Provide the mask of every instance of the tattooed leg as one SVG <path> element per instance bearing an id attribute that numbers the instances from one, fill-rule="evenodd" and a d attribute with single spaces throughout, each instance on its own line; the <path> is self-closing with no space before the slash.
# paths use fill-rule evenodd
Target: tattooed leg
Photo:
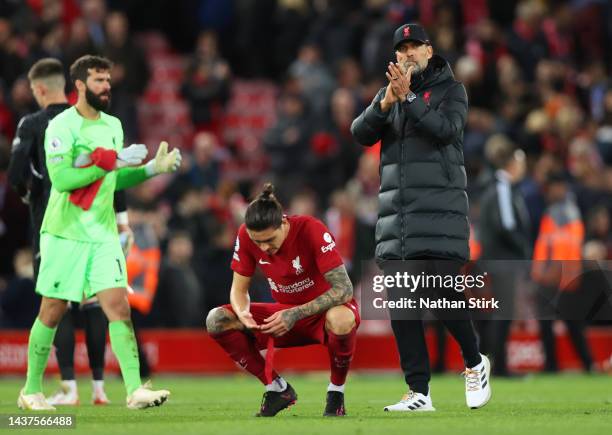
<path id="1" fill-rule="evenodd" d="M 232 312 L 222 307 L 217 307 L 210 311 L 206 319 L 206 328 L 209 334 L 217 334 L 229 330 L 240 330 L 244 329 L 242 324 Z"/>

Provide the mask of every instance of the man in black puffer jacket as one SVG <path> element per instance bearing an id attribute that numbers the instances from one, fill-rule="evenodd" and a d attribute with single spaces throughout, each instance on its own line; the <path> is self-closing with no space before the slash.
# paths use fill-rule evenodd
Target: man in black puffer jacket
<path id="1" fill-rule="evenodd" d="M 454 79 L 450 66 L 442 57 L 435 55 L 425 30 L 419 24 L 406 24 L 395 30 L 393 42 L 397 63 L 390 63 L 386 74 L 389 84 L 379 91 L 371 104 L 354 120 L 351 129 L 356 141 L 368 147 L 381 140 L 379 211 L 376 233 L 376 261 L 388 276 L 398 269 L 414 274 L 459 274 L 461 265 L 469 259 L 469 238 L 467 182 L 463 158 L 463 132 L 467 117 L 468 103 L 464 86 Z M 399 320 L 391 314 L 391 322 L 400 355 L 401 364 L 410 392 L 397 404 L 386 407 L 387 411 L 433 410 L 429 393 L 430 369 L 422 321 Z M 488 359 L 479 353 L 477 340 L 468 312 L 462 311 L 441 319 L 460 345 L 466 365 L 466 402 L 471 409 L 485 406 L 490 397 L 489 373 L 490 369 Z M 451 298 L 463 298 L 462 294 L 451 290 L 431 289 L 436 293 Z M 420 260 L 401 263 L 392 260 Z"/>

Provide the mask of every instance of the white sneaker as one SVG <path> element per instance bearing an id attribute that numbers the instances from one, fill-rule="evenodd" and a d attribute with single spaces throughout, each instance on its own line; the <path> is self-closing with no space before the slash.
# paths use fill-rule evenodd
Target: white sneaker
<path id="1" fill-rule="evenodd" d="M 490 383 L 490 375 L 491 367 L 489 359 L 485 355 L 481 355 L 482 361 L 479 365 L 471 369 L 467 368 L 463 373 L 465 380 L 465 385 L 466 403 L 469 408 L 474 409 L 480 408 L 486 405 L 490 399 L 492 393 Z"/>
<path id="2" fill-rule="evenodd" d="M 76 383 L 73 381 L 61 381 L 59 390 L 57 391 L 46 400 L 51 405 L 59 406 L 60 405 L 75 406 L 79 405 L 78 391 L 76 388 Z"/>
<path id="3" fill-rule="evenodd" d="M 412 412 L 435 411 L 435 409 L 432 405 L 430 394 L 426 396 L 420 393 L 410 391 L 406 394 L 405 394 L 399 402 L 393 405 L 386 406 L 383 411 L 404 412 Z"/>
<path id="4" fill-rule="evenodd" d="M 111 403 L 106 394 L 103 385 L 103 381 L 92 381 L 92 403 L 95 405 L 106 405 Z"/>
<path id="5" fill-rule="evenodd" d="M 44 396 L 41 392 L 27 395 L 25 394 L 23 388 L 20 392 L 17 403 L 18 407 L 23 410 L 40 411 L 51 411 L 57 409 L 48 403 Z"/>
<path id="6" fill-rule="evenodd" d="M 126 398 L 126 406 L 130 409 L 142 409 L 154 406 L 160 406 L 167 400 L 171 393 L 167 390 L 156 390 L 158 391 L 151 390 L 152 386 L 151 382 L 148 381 Z"/>

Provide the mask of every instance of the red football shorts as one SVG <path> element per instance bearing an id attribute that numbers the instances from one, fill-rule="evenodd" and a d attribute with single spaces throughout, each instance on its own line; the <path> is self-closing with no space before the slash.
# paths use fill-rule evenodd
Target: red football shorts
<path id="1" fill-rule="evenodd" d="M 281 348 L 296 347 L 314 344 L 327 344 L 327 336 L 325 328 L 325 313 L 320 313 L 297 321 L 292 329 L 285 334 L 279 337 L 274 337 L 274 347 Z M 257 324 L 263 324 L 266 318 L 279 311 L 295 307 L 295 305 L 282 304 L 278 303 L 250 303 L 250 313 Z M 253 330 L 256 340 L 257 349 L 262 350 L 267 348 L 269 335 Z M 360 319 L 359 310 L 355 300 L 343 304 L 352 311 L 355 317 L 356 327 L 360 325 Z M 230 304 L 222 305 L 222 307 L 232 312 L 234 312 Z"/>

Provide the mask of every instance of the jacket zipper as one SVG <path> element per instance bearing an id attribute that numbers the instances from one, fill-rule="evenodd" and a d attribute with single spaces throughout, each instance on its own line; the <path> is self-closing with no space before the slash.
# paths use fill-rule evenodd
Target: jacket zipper
<path id="1" fill-rule="evenodd" d="M 398 115 L 402 116 L 402 122 L 400 146 L 400 162 L 399 166 L 400 178 L 399 186 L 400 202 L 400 208 L 399 212 L 400 218 L 400 248 L 401 260 L 405 260 L 405 241 L 404 218 L 404 179 L 404 173 L 403 168 L 405 161 L 405 143 L 404 143 L 407 118 L 404 113 L 398 113 Z M 401 103 L 399 106 L 401 110 Z"/>

